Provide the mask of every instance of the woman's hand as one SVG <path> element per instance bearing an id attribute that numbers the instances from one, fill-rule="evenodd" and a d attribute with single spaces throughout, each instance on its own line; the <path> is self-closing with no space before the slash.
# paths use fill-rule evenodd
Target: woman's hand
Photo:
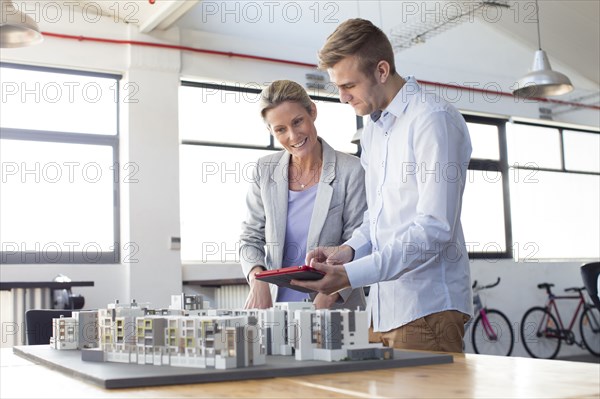
<path id="1" fill-rule="evenodd" d="M 272 307 L 272 300 L 270 290 L 269 283 L 264 282 L 256 279 L 255 274 L 265 269 L 261 266 L 255 266 L 249 274 L 249 279 L 250 291 L 244 306 L 245 309 L 264 309 Z"/>
<path id="2" fill-rule="evenodd" d="M 329 295 L 318 293 L 313 302 L 314 305 L 316 309 L 329 309 L 335 304 L 339 297 L 339 293 L 336 293 Z"/>

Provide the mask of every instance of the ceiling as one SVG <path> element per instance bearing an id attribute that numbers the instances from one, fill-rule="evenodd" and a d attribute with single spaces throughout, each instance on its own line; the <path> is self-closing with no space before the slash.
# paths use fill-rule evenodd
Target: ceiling
<path id="1" fill-rule="evenodd" d="M 464 8 L 466 4 L 479 2 L 474 0 L 377 1 L 373 0 L 349 1 L 256 1 L 156 0 L 151 4 L 150 0 L 126 0 L 96 1 L 79 1 L 80 5 L 92 10 L 101 6 L 108 15 L 114 15 L 118 6 L 118 15 L 125 22 L 138 24 L 142 32 L 147 33 L 176 26 L 181 28 L 307 47 L 319 48 L 338 23 L 348 18 L 359 17 L 370 19 L 389 34 L 399 27 L 411 24 L 418 28 L 427 15 L 444 17 L 457 5 Z M 595 86 L 600 85 L 600 0 L 539 0 L 539 11 L 542 46 L 548 53 L 551 60 L 568 67 Z M 505 37 L 531 49 L 532 53 L 537 47 L 537 33 L 535 21 L 535 2 L 531 0 L 483 0 L 488 1 L 504 1 L 509 7 L 502 9 L 500 14 L 492 9 L 476 18 Z M 444 37 L 444 31 L 437 36 Z M 497 43 L 488 43 L 492 47 Z"/>
<path id="2" fill-rule="evenodd" d="M 542 43 L 542 47 L 551 57 L 577 71 L 583 76 L 595 83 L 600 85 L 600 1 L 596 0 L 571 1 L 541 0 L 539 5 L 540 30 Z M 533 17 L 529 17 L 533 9 L 525 5 L 521 7 L 524 15 L 522 18 L 529 23 L 515 23 L 513 18 L 504 18 L 492 26 L 509 36 L 521 41 L 533 48 L 537 47 L 537 34 Z M 532 5 L 531 1 L 521 3 Z"/>

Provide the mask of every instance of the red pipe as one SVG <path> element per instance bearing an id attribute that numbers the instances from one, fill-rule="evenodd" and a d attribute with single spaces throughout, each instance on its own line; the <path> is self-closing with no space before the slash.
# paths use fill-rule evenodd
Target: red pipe
<path id="1" fill-rule="evenodd" d="M 201 49 L 192 47 L 139 41 L 110 39 L 80 36 L 42 32 L 43 36 L 53 37 L 65 39 L 71 39 L 81 41 L 89 41 L 102 43 L 121 44 L 135 45 L 142 46 L 178 50 L 187 51 L 208 54 L 242 58 L 265 61 L 314 68 L 318 67 L 314 64 L 306 63 L 266 57 L 230 52 L 225 52 L 213 50 Z"/>
<path id="2" fill-rule="evenodd" d="M 516 97 L 511 93 L 503 92 L 477 88 L 442 83 L 436 82 L 425 81 L 418 79 L 419 83 L 436 86 L 456 89 L 469 91 L 481 93 L 492 94 L 511 97 Z M 563 105 L 576 106 L 576 107 L 592 109 L 596 110 L 600 110 L 600 106 L 577 103 L 559 100 L 545 98 L 539 97 L 533 97 L 527 99 L 542 102 L 546 102 L 558 104 Z"/>
<path id="3" fill-rule="evenodd" d="M 42 32 L 43 36 L 82 41 L 89 41 L 101 43 L 122 44 L 142 46 L 194 52 L 199 53 L 241 58 L 271 62 L 313 68 L 317 68 L 316 64 L 307 63 L 267 57 L 231 52 L 218 51 L 185 46 L 139 41 L 111 39 L 61 34 L 46 32 Z M 419 80 L 422 84 L 488 94 L 515 97 L 510 93 L 463 86 L 429 81 Z M 571 106 L 596 110 L 600 110 L 600 106 L 584 104 L 544 98 L 529 98 L 531 100 Z"/>

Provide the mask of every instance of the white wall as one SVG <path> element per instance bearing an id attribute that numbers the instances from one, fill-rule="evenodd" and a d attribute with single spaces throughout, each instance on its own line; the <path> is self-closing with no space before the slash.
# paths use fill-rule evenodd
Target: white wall
<path id="1" fill-rule="evenodd" d="M 481 295 L 484 305 L 501 311 L 508 317 L 512 324 L 515 337 L 515 343 L 512 356 L 528 356 L 521 343 L 520 330 L 521 319 L 526 311 L 533 306 L 543 306 L 546 300 L 546 290 L 537 289 L 537 285 L 541 283 L 553 283 L 552 292 L 557 295 L 574 295 L 574 293 L 565 293 L 564 289 L 572 287 L 583 287 L 580 271 L 580 267 L 584 262 L 532 262 L 518 263 L 511 260 L 475 260 L 470 263 L 472 280 L 478 280 L 478 284 L 484 285 L 493 284 L 499 276 L 502 280 L 498 286 L 488 290 L 481 291 Z M 567 326 L 578 303 L 574 300 L 557 301 L 563 322 Z M 559 357 L 585 353 L 587 352 L 575 346 L 569 347 L 563 343 L 559 353 Z M 576 337 L 580 341 L 578 317 L 574 327 Z M 469 336 L 467 350 L 472 351 Z"/>
<path id="2" fill-rule="evenodd" d="M 170 294 L 180 292 L 182 277 L 190 279 L 238 277 L 242 275 L 235 265 L 189 265 L 182 271 L 179 252 L 169 249 L 169 236 L 179 236 L 179 145 L 177 111 L 179 77 L 184 77 L 216 83 L 226 82 L 244 85 L 254 82 L 261 84 L 282 78 L 294 79 L 304 83 L 304 74 L 313 69 L 268 62 L 126 45 L 107 44 L 48 38 L 40 46 L 22 49 L 2 50 L 2 61 L 120 73 L 124 75 L 124 84 L 129 83 L 138 89 L 132 97 L 138 102 L 121 103 L 121 164 L 134 161 L 139 167 L 139 183 L 121 183 L 122 242 L 135 244 L 139 251 L 131 255 L 136 262 L 125 262 L 115 265 L 1 265 L 0 274 L 1 281 L 28 281 L 51 280 L 60 272 L 76 280 L 93 280 L 96 287 L 74 289 L 86 297 L 88 307 L 100 307 L 115 299 L 149 302 L 156 306 L 166 306 Z M 484 294 L 490 306 L 503 310 L 514 323 L 519 322 L 525 309 L 543 301 L 543 293 L 536 288 L 537 283 L 547 281 L 557 284 L 557 292 L 568 286 L 581 285 L 578 267 L 580 262 L 531 264 L 502 260 L 497 262 L 477 261 L 472 263 L 473 277 L 484 283 L 494 282 L 498 275 L 504 280 L 499 287 Z M 316 62 L 314 49 L 309 47 L 273 45 L 269 43 L 198 32 L 182 31 L 180 44 L 224 51 L 230 51 L 312 63 Z M 135 27 L 115 23 L 110 18 L 91 25 L 82 20 L 67 24 L 42 24 L 42 30 L 80 35 L 173 43 L 179 42 L 179 33 L 175 30 L 166 33 L 160 38 L 137 34 Z M 399 56 L 400 73 L 413 73 L 425 80 L 452 81 L 459 83 L 494 80 L 503 73 L 497 71 L 490 79 L 471 71 L 436 68 L 434 63 L 426 62 L 418 48 L 410 61 Z M 505 98 L 493 101 L 481 96 L 470 97 L 464 94 L 455 102 L 459 108 L 472 111 L 537 118 L 537 104 L 520 104 Z M 598 126 L 598 114 L 582 111 L 565 114 L 566 122 Z M 495 33 L 482 29 L 481 43 L 497 43 Z M 514 353 L 524 354 L 518 344 Z M 462 34 L 473 34 L 470 26 Z M 561 354 L 571 353 L 564 349 Z"/>

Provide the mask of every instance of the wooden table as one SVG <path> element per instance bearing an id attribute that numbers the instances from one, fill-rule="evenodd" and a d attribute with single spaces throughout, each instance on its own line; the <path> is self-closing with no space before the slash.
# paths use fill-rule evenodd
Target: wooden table
<path id="1" fill-rule="evenodd" d="M 107 397 L 134 398 L 168 397 L 173 398 L 213 398 L 220 397 L 259 398 L 336 398 L 340 397 L 361 398 L 410 398 L 414 397 L 479 398 L 600 398 L 600 364 L 521 358 L 512 358 L 470 354 L 455 355 L 453 364 L 309 376 L 293 378 L 277 378 L 232 382 L 111 390 L 105 390 L 30 362 L 13 354 L 11 348 L 2 348 L 0 352 L 0 398 L 103 398 Z"/>

